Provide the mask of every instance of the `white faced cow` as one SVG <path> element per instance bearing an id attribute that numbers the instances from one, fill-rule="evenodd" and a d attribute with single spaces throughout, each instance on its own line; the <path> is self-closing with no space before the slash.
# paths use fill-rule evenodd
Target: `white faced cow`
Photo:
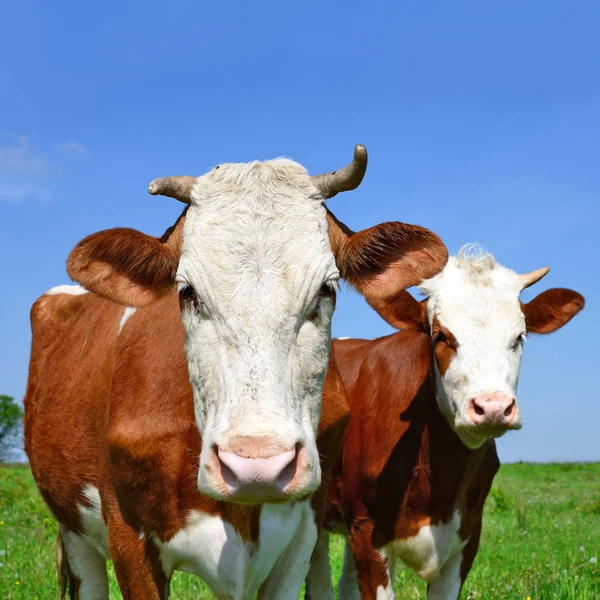
<path id="1" fill-rule="evenodd" d="M 63 580 L 75 598 L 108 599 L 105 560 L 111 556 L 124 598 L 166 599 L 173 570 L 184 569 L 203 577 L 218 598 L 235 600 L 296 598 L 307 569 L 322 511 L 308 500 L 319 486 L 326 457 L 333 457 L 348 413 L 342 384 L 330 353 L 330 329 L 338 278 L 343 277 L 368 298 L 387 297 L 439 271 L 448 258 L 438 237 L 420 227 L 388 222 L 355 235 L 324 208 L 323 200 L 360 184 L 366 168 L 366 149 L 357 146 L 352 164 L 334 174 L 311 177 L 295 162 L 287 160 L 220 165 L 202 177 L 164 178 L 151 183 L 150 193 L 172 196 L 189 205 L 180 220 L 159 239 L 126 228 L 96 232 L 78 244 L 68 259 L 68 273 L 86 289 L 60 287 L 39 298 L 32 310 L 33 341 L 26 406 L 26 447 L 37 486 L 60 523 Z M 326 403 L 321 411 L 324 383 Z"/>

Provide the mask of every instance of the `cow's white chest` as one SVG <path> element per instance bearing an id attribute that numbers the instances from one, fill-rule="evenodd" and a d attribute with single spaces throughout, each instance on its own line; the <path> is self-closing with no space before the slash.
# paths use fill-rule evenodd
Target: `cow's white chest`
<path id="1" fill-rule="evenodd" d="M 406 563 L 410 567 L 421 577 L 427 580 L 435 578 L 448 560 L 462 550 L 467 542 L 460 539 L 459 534 L 461 520 L 459 511 L 455 510 L 451 520 L 447 523 L 423 526 L 415 536 L 400 540 L 396 540 L 387 545 L 381 552 L 391 566 L 399 559 Z"/>
<path id="2" fill-rule="evenodd" d="M 253 598 L 279 558 L 295 537 L 307 511 L 311 510 L 308 502 L 295 504 L 265 505 L 261 512 L 259 538 L 258 542 L 244 541 L 231 525 L 219 517 L 195 511 L 190 512 L 185 529 L 180 530 L 168 543 L 156 541 L 165 572 L 169 574 L 176 570 L 188 571 L 201 577 L 219 598 L 242 600 Z"/>

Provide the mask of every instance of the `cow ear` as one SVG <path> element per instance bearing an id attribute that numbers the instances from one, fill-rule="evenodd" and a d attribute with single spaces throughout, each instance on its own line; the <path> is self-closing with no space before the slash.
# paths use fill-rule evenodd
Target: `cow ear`
<path id="1" fill-rule="evenodd" d="M 329 233 L 331 245 L 341 277 L 345 279 L 371 302 L 390 300 L 406 289 L 434 276 L 442 270 L 448 259 L 447 249 L 439 237 L 423 227 L 396 222 L 384 223 L 357 233 L 352 232 L 328 210 Z"/>
<path id="2" fill-rule="evenodd" d="M 67 263 L 67 271 L 70 277 L 88 290 L 115 302 L 129 306 L 140 307 L 171 292 L 175 285 L 174 281 L 181 253 L 182 232 L 184 219 L 183 214 L 174 226 L 168 229 L 161 238 L 152 237 L 132 229 L 120 228 L 106 230 L 90 235 L 79 243 L 70 253 Z"/>
<path id="3" fill-rule="evenodd" d="M 416 300 L 408 291 L 403 290 L 389 300 L 374 297 L 366 298 L 369 305 L 391 326 L 401 330 L 409 329 L 427 332 L 428 328 L 427 315 L 427 299 L 420 301 Z"/>
<path id="4" fill-rule="evenodd" d="M 543 292 L 527 303 L 521 305 L 525 318 L 527 331 L 531 333 L 547 334 L 556 331 L 567 323 L 582 310 L 585 304 L 585 298 L 577 292 L 569 289 L 554 288 Z"/>

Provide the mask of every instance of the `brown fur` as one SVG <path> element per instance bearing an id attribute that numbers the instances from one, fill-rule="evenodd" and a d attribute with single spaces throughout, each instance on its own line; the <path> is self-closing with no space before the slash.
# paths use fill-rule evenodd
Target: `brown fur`
<path id="1" fill-rule="evenodd" d="M 379 299 L 389 299 L 403 290 L 437 274 L 446 264 L 448 256 L 447 249 L 437 235 L 422 227 L 396 222 L 384 223 L 357 233 L 353 232 L 328 211 L 331 244 L 341 276 L 368 298 Z"/>
<path id="2" fill-rule="evenodd" d="M 142 306 L 172 291 L 181 252 L 182 236 L 186 210 L 175 223 L 159 238 L 149 236 L 133 229 L 123 228 L 110 229 L 95 233 L 82 240 L 70 253 L 67 263 L 67 271 L 71 278 L 101 296 L 128 306 Z"/>
<path id="3" fill-rule="evenodd" d="M 375 598 L 377 587 L 387 585 L 387 575 L 377 551 L 391 541 L 415 536 L 422 526 L 449 522 L 456 507 L 461 513 L 461 539 L 472 538 L 479 530 L 484 501 L 499 465 L 493 439 L 477 450 L 468 450 L 450 428 L 437 406 L 431 371 L 431 344 L 429 336 L 417 331 L 405 331 L 370 342 L 351 340 L 334 341 L 334 348 L 347 391 L 351 416 L 344 438 L 343 455 L 335 466 L 330 486 L 326 522 L 329 528 L 343 522 L 350 532 L 350 542 L 355 558 L 362 598 Z M 471 564 L 478 546 L 470 542 L 465 551 L 464 562 Z"/>
<path id="4" fill-rule="evenodd" d="M 437 316 L 438 315 L 434 315 L 431 330 L 431 336 L 433 340 L 433 349 L 435 356 L 438 369 L 441 376 L 444 376 L 451 362 L 456 355 L 459 345 L 454 335 L 449 329 L 442 325 Z"/>
<path id="5" fill-rule="evenodd" d="M 570 321 L 585 306 L 585 301 L 582 295 L 570 289 L 554 288 L 541 293 L 528 303 L 521 305 L 526 321 L 527 331 L 531 333 L 547 334 L 555 331 Z"/>
<path id="6" fill-rule="evenodd" d="M 391 326 L 401 330 L 406 329 L 416 329 L 424 332 L 428 332 L 427 311 L 427 299 L 419 302 L 407 291 L 403 291 L 389 299 L 383 298 L 367 299 L 372 308 Z"/>

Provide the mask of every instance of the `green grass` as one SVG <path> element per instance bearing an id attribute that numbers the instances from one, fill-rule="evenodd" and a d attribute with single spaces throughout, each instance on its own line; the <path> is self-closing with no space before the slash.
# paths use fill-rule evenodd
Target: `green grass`
<path id="1" fill-rule="evenodd" d="M 531 599 L 592 600 L 600 599 L 600 533 L 600 463 L 592 464 L 541 465 L 519 464 L 502 466 L 486 505 L 481 546 L 461 599 Z M 0 467 L 0 599 L 56 599 L 56 583 L 54 569 L 54 547 L 57 525 L 38 495 L 29 470 L 25 466 Z M 184 600 L 212 598 L 205 587 L 196 577 L 177 572 L 172 585 L 172 598 Z M 424 598 L 426 585 L 406 569 L 397 569 L 394 586 L 399 598 Z M 332 540 L 332 566 L 335 579 L 339 577 L 343 545 L 339 537 Z M 111 572 L 111 598 L 121 598 Z"/>

